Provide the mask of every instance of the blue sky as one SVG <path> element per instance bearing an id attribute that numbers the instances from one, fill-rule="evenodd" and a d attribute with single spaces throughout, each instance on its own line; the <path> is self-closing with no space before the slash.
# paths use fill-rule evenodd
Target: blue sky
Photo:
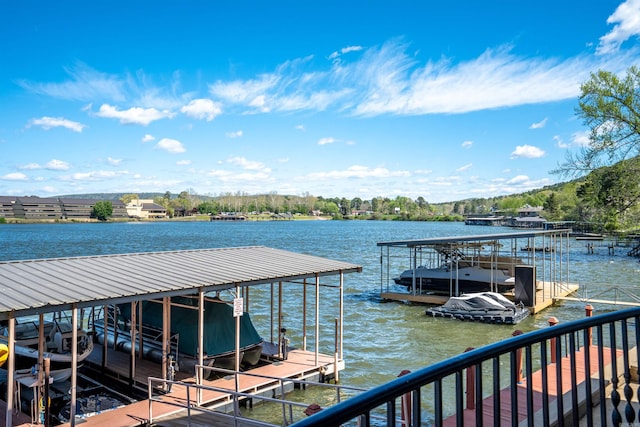
<path id="1" fill-rule="evenodd" d="M 431 203 L 518 193 L 564 180 L 550 172 L 585 142 L 587 130 L 575 114 L 580 87 L 598 68 L 622 74 L 640 62 L 640 0 L 534 1 L 332 1 L 237 1 L 4 2 L 0 7 L 0 195 L 55 195 L 106 192 L 190 191 L 197 194 L 246 193 L 310 194 L 327 197 L 423 197 Z"/>

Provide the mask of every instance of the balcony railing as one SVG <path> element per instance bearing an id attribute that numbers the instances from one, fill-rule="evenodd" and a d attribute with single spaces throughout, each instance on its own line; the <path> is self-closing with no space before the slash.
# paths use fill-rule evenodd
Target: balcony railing
<path id="1" fill-rule="evenodd" d="M 637 366 L 640 331 L 637 327 L 640 316 L 640 307 L 603 314 L 538 330 L 475 349 L 400 377 L 321 411 L 296 423 L 295 427 L 348 425 L 369 426 L 476 425 L 499 426 L 578 425 L 581 421 L 587 425 L 619 425 L 623 422 L 632 423 L 639 418 L 633 376 L 637 371 L 630 366 Z"/>

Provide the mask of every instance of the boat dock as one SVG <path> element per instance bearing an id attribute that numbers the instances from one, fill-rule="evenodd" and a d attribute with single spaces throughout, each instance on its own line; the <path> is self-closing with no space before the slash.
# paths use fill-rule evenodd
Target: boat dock
<path id="1" fill-rule="evenodd" d="M 208 424 L 224 425 L 225 413 L 231 413 L 235 395 L 239 393 L 255 395 L 256 404 L 260 402 L 260 395 L 281 395 L 284 380 L 287 391 L 295 386 L 287 379 L 321 381 L 323 376 L 335 375 L 335 358 L 321 354 L 316 362 L 314 352 L 292 349 L 288 354 L 287 359 L 257 367 L 245 372 L 239 373 L 237 390 L 233 374 L 213 380 L 201 380 L 201 394 L 199 404 L 196 405 L 197 387 L 194 373 L 179 371 L 176 375 L 176 382 L 167 393 L 155 393 L 152 403 L 147 398 L 125 406 L 81 419 L 83 425 L 89 427 L 132 427 L 149 424 L 150 408 L 154 423 L 159 423 L 164 426 L 185 425 L 176 419 L 187 418 L 187 406 L 193 405 L 207 410 Z M 136 380 L 147 385 L 149 378 L 155 378 L 158 383 L 162 382 L 158 377 L 158 364 L 143 360 L 138 364 Z M 242 401 L 244 405 L 250 406 L 254 403 L 252 398 L 246 396 Z M 119 369 L 121 375 L 127 375 L 121 363 L 113 363 Z M 344 369 L 344 361 L 340 360 L 337 367 L 339 371 Z M 250 420 L 242 420 L 240 425 L 251 424 Z M 211 410 L 218 410 L 219 414 L 211 414 Z M 188 396 L 187 387 L 192 387 Z M 61 426 L 66 427 L 72 425 L 68 423 Z M 197 407 L 191 409 L 197 412 Z"/>
<path id="2" fill-rule="evenodd" d="M 571 282 L 569 272 L 569 238 L 570 230 L 537 230 L 497 234 L 445 237 L 385 242 L 379 242 L 381 264 L 380 297 L 387 300 L 442 305 L 452 296 L 458 296 L 457 270 L 462 263 L 495 272 L 499 270 L 513 276 L 514 287 L 512 291 L 502 293 L 516 303 L 523 302 L 532 315 L 552 306 L 557 300 L 568 297 L 579 289 L 579 284 Z M 393 283 L 396 277 L 405 270 L 423 270 L 438 267 L 445 264 L 450 266 L 449 292 L 433 292 L 416 277 L 406 286 Z M 487 291 L 497 288 L 497 283 L 486 282 Z M 539 248 L 548 248 L 542 251 L 524 250 L 521 248 Z"/>
<path id="3" fill-rule="evenodd" d="M 40 415 L 39 402 L 44 402 L 45 343 L 44 326 L 35 326 L 40 338 L 22 341 L 17 331 L 21 318 L 40 318 L 34 325 L 46 325 L 44 315 L 65 313 L 69 319 L 68 363 L 70 375 L 65 390 L 52 396 L 59 399 L 71 427 L 79 423 L 113 427 L 141 425 L 149 418 L 149 400 L 142 399 L 152 377 L 165 388 L 152 396 L 154 417 L 184 410 L 184 392 L 195 386 L 203 388 L 197 401 L 191 396 L 189 408 L 223 407 L 233 400 L 251 401 L 251 392 L 257 397 L 274 392 L 286 381 L 337 378 L 343 367 L 343 274 L 363 271 L 359 265 L 259 246 L 247 247 L 192 250 L 0 262 L 0 284 L 5 296 L 0 302 L 0 321 L 5 327 L 9 357 L 3 368 L 7 369 L 6 390 L 0 398 L 3 412 L 0 427 L 26 424 L 37 423 Z M 91 380 L 139 402 L 106 411 L 94 397 L 92 416 L 80 418 L 80 407 L 86 403 L 80 392 L 92 366 L 94 371 Z M 209 336 L 204 307 L 214 301 L 231 308 L 217 322 L 234 325 L 227 329 L 236 346 L 222 352 L 205 354 L 206 344 L 221 344 L 221 335 Z M 246 358 L 250 348 L 240 342 L 249 335 L 243 322 L 259 306 L 267 319 L 260 333 L 263 353 L 258 360 Z M 37 369 L 25 403 L 19 397 L 23 387 L 16 379 L 16 349 L 26 345 L 36 357 L 26 362 Z M 173 341 L 175 324 L 171 321 L 182 310 L 195 315 L 187 323 L 192 326 L 192 334 L 183 334 L 180 343 L 190 342 L 189 347 L 179 349 Z M 98 339 L 98 325 L 102 325 L 106 346 L 93 341 L 94 348 L 82 367 L 78 359 L 80 331 Z M 295 343 L 285 336 L 284 311 L 292 303 L 302 309 L 300 321 L 285 326 L 297 332 Z M 160 322 L 155 338 L 150 339 L 144 321 L 152 320 L 148 313 L 142 318 L 143 302 L 155 306 Z M 200 371 L 221 371 L 223 367 L 238 379 L 231 388 L 225 377 L 210 381 L 195 375 Z M 323 340 L 319 322 L 321 305 L 323 313 L 335 319 L 335 330 L 329 331 L 333 340 Z M 186 360 L 192 358 L 176 371 L 172 362 Z M 32 412 L 26 415 L 19 411 L 25 407 Z M 64 382 L 53 383 L 54 388 L 64 386 Z M 118 340 L 114 331 L 122 331 Z M 156 402 L 160 395 L 166 402 Z M 167 393 L 168 384 L 174 384 Z"/>

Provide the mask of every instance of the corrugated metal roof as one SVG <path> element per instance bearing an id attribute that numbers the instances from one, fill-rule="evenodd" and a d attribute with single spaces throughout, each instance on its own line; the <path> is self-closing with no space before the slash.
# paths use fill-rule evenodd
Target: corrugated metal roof
<path id="1" fill-rule="evenodd" d="M 75 303 L 79 308 L 98 305 L 108 302 L 123 302 L 139 299 L 192 293 L 202 286 L 205 291 L 234 287 L 237 283 L 243 286 L 331 275 L 361 271 L 362 267 L 354 264 L 260 246 L 144 253 L 0 262 L 0 319 L 6 319 L 12 310 L 16 316 L 68 309 Z"/>
<path id="2" fill-rule="evenodd" d="M 388 246 L 409 247 L 435 245 L 446 244 L 453 244 L 467 242 L 473 242 L 506 239 L 528 238 L 533 237 L 552 234 L 559 235 L 565 235 L 572 230 L 567 229 L 557 230 L 537 230 L 506 233 L 478 235 L 447 237 L 440 237 L 421 239 L 396 241 L 382 242 L 378 242 L 376 246 Z"/>

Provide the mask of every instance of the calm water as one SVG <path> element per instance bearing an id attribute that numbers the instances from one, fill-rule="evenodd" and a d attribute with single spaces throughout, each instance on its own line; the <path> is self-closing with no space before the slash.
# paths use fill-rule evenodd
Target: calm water
<path id="1" fill-rule="evenodd" d="M 392 379 L 405 369 L 414 370 L 460 353 L 469 347 L 476 347 L 511 336 L 515 329 L 526 331 L 547 326 L 549 316 L 556 316 L 561 322 L 581 318 L 584 314 L 584 304 L 577 302 L 551 308 L 515 326 L 489 325 L 425 317 L 423 306 L 393 302 L 382 302 L 377 296 L 380 289 L 380 250 L 375 243 L 383 241 L 448 236 L 509 232 L 514 230 L 492 227 L 468 226 L 458 223 L 368 221 L 280 221 L 282 222 L 191 223 L 37 224 L 0 226 L 0 260 L 10 260 L 187 249 L 261 245 L 340 260 L 362 265 L 363 273 L 345 275 L 345 339 L 344 346 L 346 369 L 340 375 L 343 384 L 369 388 Z M 594 255 L 587 255 L 584 243 L 572 241 L 571 281 L 587 284 L 592 288 L 602 290 L 613 284 L 618 285 L 640 286 L 640 265 L 637 259 L 626 257 L 626 248 L 617 249 L 615 256 L 609 256 L 605 248 L 599 248 Z M 299 317 L 299 307 L 289 306 L 290 312 L 284 316 L 293 346 L 300 346 Z M 263 337 L 269 339 L 267 304 L 259 304 L 254 319 Z M 328 313 L 322 320 L 324 333 L 333 339 L 333 313 Z M 596 312 L 622 308 L 595 305 Z M 262 295 L 251 293 L 252 305 Z"/>

